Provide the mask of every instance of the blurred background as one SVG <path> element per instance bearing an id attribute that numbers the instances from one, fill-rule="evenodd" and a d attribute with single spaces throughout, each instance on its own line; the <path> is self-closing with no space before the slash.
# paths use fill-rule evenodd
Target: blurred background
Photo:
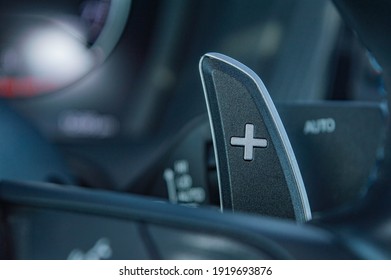
<path id="1" fill-rule="evenodd" d="M 210 51 L 223 53 L 237 59 L 251 68 L 261 77 L 276 103 L 319 102 L 326 100 L 337 100 L 381 103 L 384 98 L 381 69 L 347 26 L 342 22 L 331 1 L 321 0 L 229 0 L 225 1 L 189 0 L 71 0 L 8 1 L 0 0 L 0 97 L 12 108 L 61 151 L 78 185 L 122 191 L 128 191 L 130 182 L 134 182 L 156 157 L 163 144 L 173 138 L 193 119 L 207 113 L 198 70 L 198 61 L 203 54 Z"/>

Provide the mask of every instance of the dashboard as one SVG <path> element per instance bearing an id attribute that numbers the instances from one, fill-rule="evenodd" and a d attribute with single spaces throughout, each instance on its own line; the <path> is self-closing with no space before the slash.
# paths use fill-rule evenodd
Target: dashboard
<path id="1" fill-rule="evenodd" d="M 390 253 L 373 240 L 356 236 L 355 227 L 338 219 L 365 199 L 379 180 L 381 164 L 385 161 L 388 110 L 383 68 L 341 15 L 333 2 L 325 0 L 240 0 L 217 1 L 135 0 L 9 1 L 1 0 L 0 5 L 0 94 L 2 142 L 0 201 L 2 219 L 0 257 L 21 259 L 140 258 L 388 258 Z M 267 213 L 238 210 L 238 214 L 219 214 L 222 203 L 221 180 L 214 133 L 211 128 L 198 66 L 201 57 L 208 52 L 222 53 L 246 65 L 262 79 L 278 111 L 297 160 L 311 207 L 310 229 L 296 229 L 296 223 L 269 217 Z M 270 244 L 266 241 L 286 229 L 296 233 L 292 246 L 280 233 Z M 341 246 L 327 228 L 335 226 L 343 241 Z M 80 234 L 64 236 L 63 229 L 79 230 Z M 45 234 L 52 245 L 48 246 L 38 237 Z M 310 253 L 314 245 L 316 249 L 329 248 L 323 253 Z M 227 249 L 208 248 L 214 241 Z M 137 245 L 134 250 L 121 248 L 121 244 Z M 200 223 L 200 231 L 192 230 L 191 223 Z M 244 231 L 234 231 L 238 224 Z M 129 243 L 127 235 L 135 239 Z"/>

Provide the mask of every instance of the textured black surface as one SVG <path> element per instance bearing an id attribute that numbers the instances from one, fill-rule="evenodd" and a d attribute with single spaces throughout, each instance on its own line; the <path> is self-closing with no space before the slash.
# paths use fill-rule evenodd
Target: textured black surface
<path id="1" fill-rule="evenodd" d="M 376 172 L 383 156 L 382 150 L 386 125 L 386 113 L 380 104 L 374 103 L 324 101 L 326 102 L 296 103 L 275 104 L 277 108 L 285 127 L 295 153 L 305 185 L 312 211 L 318 216 L 329 213 L 353 203 L 363 197 L 370 188 L 372 182 L 377 179 Z M 216 171 L 215 156 L 212 148 L 208 164 L 210 172 Z M 217 185 L 217 176 L 209 184 L 213 186 Z"/>
<path id="2" fill-rule="evenodd" d="M 382 159 L 382 150 L 386 125 L 386 112 L 381 104 L 372 102 L 340 101 L 324 101 L 316 102 L 277 103 L 276 106 L 292 145 L 303 179 L 313 214 L 324 215 L 341 208 L 362 198 L 369 189 L 371 184 L 376 178 L 376 171 Z M 201 187 L 205 192 L 204 200 L 195 199 L 171 201 L 183 204 L 211 205 L 219 206 L 220 204 L 215 156 L 212 141 L 208 116 L 205 115 L 194 120 L 179 133 L 177 139 L 167 146 L 166 150 L 145 174 L 141 176 L 142 180 L 131 186 L 139 186 L 140 194 L 168 198 L 168 183 L 164 178 L 167 171 L 175 173 L 173 177 L 177 190 L 177 194 L 183 198 L 196 197 L 194 189 L 199 192 Z M 180 189 L 178 180 L 184 179 L 183 175 L 191 180 L 188 189 Z M 188 164 L 187 172 L 176 172 L 176 165 L 184 160 Z M 243 157 L 243 147 L 230 147 L 233 151 Z M 263 152 L 257 148 L 253 150 L 255 157 Z M 238 134 L 244 134 L 244 128 L 237 130 Z M 255 137 L 262 137 L 262 134 L 257 131 Z M 182 196 L 188 192 L 191 196 Z"/>
<path id="3" fill-rule="evenodd" d="M 202 75 L 214 139 L 214 143 L 217 154 L 218 170 L 220 178 L 220 189 L 222 196 L 222 205 L 224 210 L 242 211 L 294 219 L 304 221 L 308 219 L 307 214 L 309 208 L 303 200 L 307 199 L 305 191 L 300 189 L 300 172 L 297 167 L 288 139 L 282 136 L 283 127 L 270 99 L 264 97 L 268 94 L 263 85 L 259 85 L 250 74 L 231 65 L 221 58 L 217 58 L 212 54 L 203 57 L 200 64 L 200 70 Z M 254 148 L 254 156 L 252 160 L 244 160 L 243 147 L 231 146 L 231 137 L 243 137 L 245 133 L 245 128 L 248 123 L 254 125 L 254 137 L 267 139 L 267 148 Z"/>

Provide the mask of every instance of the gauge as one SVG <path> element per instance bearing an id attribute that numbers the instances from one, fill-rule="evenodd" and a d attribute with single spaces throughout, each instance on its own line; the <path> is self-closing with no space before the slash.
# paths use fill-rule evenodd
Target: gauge
<path id="1" fill-rule="evenodd" d="M 131 0 L 96 0 L 74 1 L 41 1 L 30 2 L 26 1 L 21 5 L 15 5 L 10 1 L 0 1 L 0 96 L 8 98 L 34 96 L 56 91 L 73 84 L 90 72 L 104 61 L 114 48 L 124 29 L 130 9 Z"/>

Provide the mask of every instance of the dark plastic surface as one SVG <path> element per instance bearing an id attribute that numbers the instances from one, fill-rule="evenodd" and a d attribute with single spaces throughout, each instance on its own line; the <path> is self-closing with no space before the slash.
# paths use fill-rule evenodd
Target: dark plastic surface
<path id="1" fill-rule="evenodd" d="M 391 5 L 391 1 L 379 0 L 375 1 L 367 0 L 334 0 L 335 3 L 345 21 L 355 30 L 359 37 L 374 56 L 383 69 L 383 74 L 386 90 L 391 90 L 391 38 L 389 35 L 389 29 L 391 25 L 391 16 L 390 18 Z M 391 167 L 391 135 L 390 122 L 388 122 L 387 138 L 385 144 L 384 152 L 385 156 L 382 164 L 379 169 L 378 186 L 389 187 L 391 183 L 391 177 L 389 171 Z M 390 93 L 387 95 L 389 104 L 391 99 Z"/>
<path id="2" fill-rule="evenodd" d="M 156 246 L 159 256 L 164 259 L 186 259 L 188 260 L 195 259 L 273 259 L 275 256 L 267 254 L 263 251 L 255 247 L 224 236 L 224 234 L 213 234 L 203 232 L 196 228 L 193 230 L 186 230 L 160 226 L 151 225 L 147 227 L 151 237 Z"/>
<path id="3" fill-rule="evenodd" d="M 49 234 L 51 229 L 38 227 L 47 221 L 55 229 L 70 226 L 71 230 L 63 235 L 62 243 L 67 245 L 70 239 L 75 246 L 83 246 L 83 251 L 94 245 L 99 234 L 87 241 L 79 232 L 82 222 L 97 221 L 96 226 L 101 229 L 109 225 L 120 224 L 130 228 L 136 223 L 147 226 L 148 230 L 142 229 L 142 236 L 151 258 L 169 258 L 189 256 L 197 256 L 201 258 L 265 258 L 274 258 L 319 259 L 351 259 L 356 257 L 338 243 L 338 237 L 320 228 L 310 226 L 298 225 L 294 222 L 237 214 L 222 214 L 214 210 L 197 209 L 160 202 L 135 196 L 111 193 L 106 191 L 93 191 L 75 187 L 65 188 L 49 184 L 35 184 L 4 182 L 0 183 L 0 201 L 3 211 L 13 213 L 13 220 L 28 218 L 30 224 L 28 228 L 37 230 L 36 234 Z M 16 238 L 13 247 L 34 248 L 28 255 L 41 258 L 63 258 L 66 250 L 57 256 L 52 252 L 47 255 L 35 251 L 42 250 L 38 246 L 34 246 L 29 238 L 20 240 Z M 217 238 L 225 241 L 225 246 L 214 247 L 212 255 L 210 250 L 203 254 L 204 247 L 207 242 L 215 242 Z M 132 233 L 121 246 L 125 248 L 141 248 L 133 242 L 139 243 L 139 239 L 132 239 Z M 43 239 L 38 243 L 46 248 L 58 245 L 59 240 Z M 168 229 L 165 233 L 173 231 L 172 239 L 167 235 L 161 239 L 155 239 L 156 235 L 163 229 Z M 172 249 L 168 251 L 163 247 L 166 242 L 177 245 L 174 256 Z M 135 250 L 131 255 L 140 258 L 145 257 L 145 252 Z M 67 225 L 71 216 L 81 220 L 75 224 Z M 180 237 L 187 242 L 175 242 Z M 205 238 L 203 242 L 199 242 L 198 236 Z M 239 255 L 232 249 L 237 248 Z M 253 249 L 246 253 L 248 247 Z M 76 240 L 81 237 L 80 243 Z M 99 221 L 104 223 L 99 225 Z"/>
<path id="4" fill-rule="evenodd" d="M 47 209 L 43 208 L 21 207 L 15 207 L 11 206 L 7 208 L 7 222 L 13 246 L 13 257 L 17 259 L 149 259 L 150 256 L 144 243 L 137 223 L 118 219 L 113 219 L 92 215 Z"/>
<path id="5" fill-rule="evenodd" d="M 302 174 L 313 213 L 321 215 L 346 206 L 363 197 L 367 192 L 371 184 L 376 178 L 376 173 L 379 163 L 382 159 L 382 150 L 384 142 L 386 123 L 386 113 L 381 105 L 377 103 L 372 103 L 346 102 L 327 102 L 295 104 L 294 106 L 281 104 L 277 106 L 293 148 Z"/>
<path id="6" fill-rule="evenodd" d="M 376 178 L 376 173 L 379 163 L 382 159 L 382 150 L 385 133 L 386 119 L 386 113 L 381 105 L 377 103 L 346 102 L 331 102 L 275 104 L 278 110 L 286 129 L 297 159 L 306 188 L 312 211 L 319 217 L 337 210 L 355 202 L 366 194 L 371 184 Z M 217 183 L 216 166 L 213 148 L 210 148 L 210 154 L 207 162 L 210 178 L 209 184 L 211 189 L 216 188 Z"/>
<path id="7" fill-rule="evenodd" d="M 215 147 L 218 170 L 222 210 L 242 211 L 267 214 L 271 216 L 295 219 L 300 222 L 306 221 L 311 218 L 311 212 L 301 175 L 291 146 L 279 116 L 267 91 L 260 79 L 249 69 L 235 60 L 219 54 L 212 53 L 204 56 L 200 62 L 200 69 L 212 130 L 212 136 Z"/>
<path id="8" fill-rule="evenodd" d="M 347 101 L 325 101 L 318 102 L 277 103 L 276 107 L 283 122 L 295 153 L 306 188 L 313 214 L 318 217 L 336 210 L 361 198 L 367 191 L 372 181 L 376 179 L 376 171 L 378 167 L 378 162 L 382 160 L 382 149 L 384 138 L 386 122 L 386 112 L 380 103 Z M 194 120 L 181 131 L 175 141 L 165 146 L 166 151 L 160 155 L 140 177 L 139 181 L 132 183 L 130 187 L 134 193 L 137 186 L 140 194 L 168 198 L 173 203 L 197 205 L 220 205 L 216 164 L 208 117 L 205 115 Z M 170 198 L 168 189 L 170 183 L 174 187 L 174 199 Z M 171 179 L 166 176 L 170 174 L 174 175 Z"/>
<path id="9" fill-rule="evenodd" d="M 155 189 L 163 188 L 167 190 L 170 202 L 175 203 L 189 205 L 210 205 L 209 189 L 207 182 L 206 161 L 207 143 L 211 141 L 209 123 L 202 121 L 205 118 L 200 118 L 195 120 L 180 133 L 181 137 L 174 143 L 172 148 L 163 159 L 164 163 L 158 173 L 156 180 L 153 184 Z"/>

